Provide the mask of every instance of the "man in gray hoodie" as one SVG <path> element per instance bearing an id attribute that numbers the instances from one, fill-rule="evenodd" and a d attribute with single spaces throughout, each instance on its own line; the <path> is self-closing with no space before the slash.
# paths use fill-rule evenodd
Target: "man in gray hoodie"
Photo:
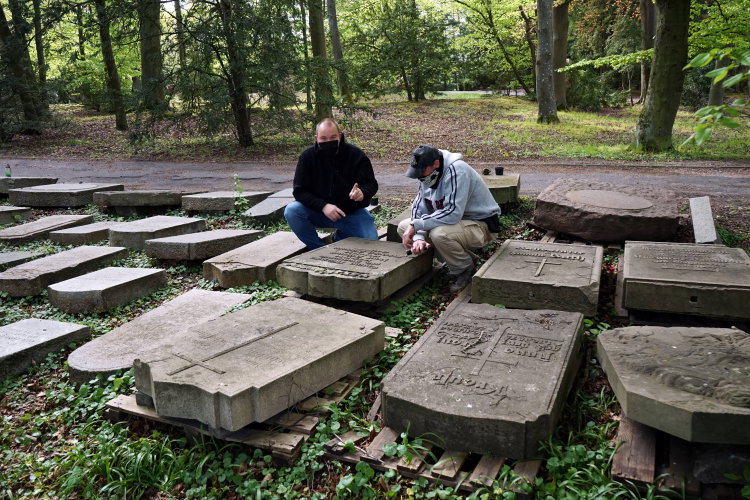
<path id="1" fill-rule="evenodd" d="M 420 180 L 419 191 L 412 205 L 411 218 L 400 222 L 398 229 L 404 247 L 417 255 L 422 253 L 432 244 L 442 256 L 455 280 L 450 290 L 455 293 L 470 283 L 475 271 L 477 257 L 471 250 L 481 248 L 494 240 L 499 229 L 498 215 L 502 212 L 480 175 L 464 162 L 460 153 L 453 153 L 427 145 L 421 145 L 412 152 L 410 167 L 405 176 Z"/>

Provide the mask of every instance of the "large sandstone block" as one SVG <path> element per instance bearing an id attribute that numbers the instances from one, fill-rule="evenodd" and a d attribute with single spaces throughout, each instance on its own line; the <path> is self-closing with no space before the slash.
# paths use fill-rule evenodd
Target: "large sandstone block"
<path id="1" fill-rule="evenodd" d="M 678 205 L 676 194 L 672 191 L 656 189 L 644 186 L 625 186 L 599 182 L 570 179 L 558 179 L 537 197 L 534 215 L 534 222 L 543 228 L 578 237 L 585 240 L 611 242 L 622 242 L 628 240 L 659 241 L 667 241 L 675 235 L 679 225 Z"/>
<path id="2" fill-rule="evenodd" d="M 101 191 L 94 194 L 93 199 L 93 203 L 98 206 L 110 207 L 114 207 L 117 214 L 125 216 L 150 213 L 156 209 L 167 209 L 171 207 L 180 207 L 182 204 L 182 199 L 184 195 L 191 195 L 199 193 L 204 191 L 160 190 L 140 190 L 136 191 Z"/>
<path id="3" fill-rule="evenodd" d="M 204 260 L 221 254 L 252 242 L 264 236 L 264 232 L 260 230 L 238 230 L 220 229 L 198 233 L 154 239 L 146 241 L 146 252 L 149 257 L 168 260 Z"/>
<path id="4" fill-rule="evenodd" d="M 109 230 L 123 222 L 106 221 L 96 223 L 88 224 L 84 226 L 52 231 L 48 234 L 51 241 L 64 245 L 80 245 L 93 244 L 109 238 Z"/>
<path id="5" fill-rule="evenodd" d="M 720 245 L 691 244 L 687 243 L 657 243 L 628 241 L 625 246 L 623 278 L 623 304 L 626 309 L 689 314 L 725 318 L 750 319 L 750 257 L 741 248 L 730 248 Z"/>
<path id="6" fill-rule="evenodd" d="M 406 219 L 411 217 L 411 206 L 397 216 L 388 222 L 387 229 L 386 241 L 401 243 L 402 241 L 401 237 L 398 234 L 398 227 L 401 222 Z"/>
<path id="7" fill-rule="evenodd" d="M 121 224 L 109 230 L 110 246 L 122 246 L 135 249 L 145 249 L 146 240 L 182 235 L 206 230 L 206 223 L 204 219 L 166 216 L 156 216 L 149 218 Z"/>
<path id="8" fill-rule="evenodd" d="M 307 247 L 291 232 L 277 232 L 253 242 L 207 260 L 203 264 L 204 279 L 217 281 L 222 288 L 230 288 L 250 285 L 257 281 L 263 284 L 277 280 L 276 273 L 277 266 L 282 262 L 287 259 L 307 251 Z"/>
<path id="9" fill-rule="evenodd" d="M 472 303 L 502 304 L 506 307 L 524 309 L 549 309 L 576 312 L 589 316 L 596 315 L 598 302 L 603 255 L 603 247 L 506 240 L 498 251 L 491 256 L 473 277 L 472 286 Z"/>
<path id="10" fill-rule="evenodd" d="M 432 248 L 421 255 L 407 255 L 402 245 L 398 243 L 356 238 L 349 238 L 286 260 L 277 268 L 278 281 L 283 286 L 303 294 L 319 297 L 368 302 L 375 302 L 385 299 L 432 268 L 433 253 Z"/>
<path id="11" fill-rule="evenodd" d="M 155 409 L 160 416 L 195 419 L 211 427 L 235 431 L 251 423 L 264 421 L 335 382 L 360 366 L 383 349 L 385 327 L 382 322 L 295 298 L 285 298 L 273 301 L 260 303 L 194 327 L 174 337 L 174 346 L 158 348 L 145 353 L 133 363 L 137 389 L 153 398 Z"/>
<path id="12" fill-rule="evenodd" d="M 0 271 L 3 271 L 42 256 L 46 254 L 37 252 L 17 251 L 12 252 L 4 252 L 0 253 Z"/>
<path id="13" fill-rule="evenodd" d="M 77 342 L 89 337 L 91 333 L 88 326 L 33 318 L 20 321 L 0 328 L 0 380 L 4 380 L 9 376 L 22 373 L 31 367 L 33 363 L 40 364 L 48 354 L 61 350 L 70 343 Z"/>
<path id="14" fill-rule="evenodd" d="M 522 459 L 536 456 L 540 442 L 554 433 L 568 392 L 575 377 L 583 320 L 582 314 L 547 310 L 531 311 L 501 309 L 485 304 L 464 304 L 450 308 L 409 351 L 383 381 L 382 408 L 385 425 L 401 432 L 408 430 L 413 437 L 432 432 L 445 441 L 446 449 Z"/>
<path id="15" fill-rule="evenodd" d="M 98 191 L 124 191 L 124 186 L 120 184 L 86 183 L 74 184 L 54 184 L 40 185 L 18 189 L 9 189 L 9 200 L 13 205 L 36 207 L 79 207 L 93 203 L 93 194 Z"/>
<path id="16" fill-rule="evenodd" d="M 31 219 L 32 213 L 31 207 L 18 207 L 14 206 L 0 205 L 0 225 L 14 223 L 18 217 L 21 221 Z"/>
<path id="17" fill-rule="evenodd" d="M 56 178 L 30 177 L 0 177 L 0 196 L 8 196 L 10 189 L 17 189 L 48 184 L 55 184 L 58 179 Z"/>
<path id="18" fill-rule="evenodd" d="M 241 217 L 244 222 L 251 222 L 254 220 L 264 224 L 268 224 L 283 219 L 285 207 L 290 203 L 295 200 L 292 188 L 288 188 L 271 195 L 267 198 L 243 213 Z"/>
<path id="19" fill-rule="evenodd" d="M 115 260 L 127 258 L 128 254 L 127 248 L 115 247 L 82 246 L 22 264 L 0 273 L 0 291 L 6 292 L 12 297 L 23 297 L 37 294 L 52 284 L 69 279 L 94 271 L 98 268 Z"/>
<path id="20" fill-rule="evenodd" d="M 597 340 L 598 357 L 625 415 L 629 418 L 689 441 L 732 444 L 750 444 L 750 385 L 747 368 L 750 364 L 750 336 L 740 330 L 729 329 L 640 326 L 622 328 L 600 333 Z"/>
<path id="21" fill-rule="evenodd" d="M 4 243 L 10 245 L 19 245 L 35 241 L 47 239 L 52 231 L 88 224 L 93 221 L 93 216 L 89 215 L 52 215 L 35 221 L 11 227 L 0 231 L 0 243 Z"/>
<path id="22" fill-rule="evenodd" d="M 250 295 L 207 291 L 194 289 L 122 325 L 75 350 L 68 358 L 68 368 L 71 381 L 81 383 L 94 379 L 97 375 L 102 374 L 106 377 L 119 370 L 127 371 L 131 368 L 135 359 L 143 356 L 152 349 L 178 349 L 180 345 L 179 334 L 188 329 L 220 316 L 232 308 L 250 299 Z"/>
<path id="23" fill-rule="evenodd" d="M 232 191 L 219 191 L 185 196 L 182 199 L 182 206 L 184 210 L 189 211 L 209 212 L 210 213 L 234 210 L 235 206 L 235 201 L 238 196 L 236 192 Z M 258 204 L 274 193 L 270 192 L 244 192 L 239 195 L 240 198 L 245 199 L 250 206 Z"/>
<path id="24" fill-rule="evenodd" d="M 106 311 L 116 307 L 126 305 L 132 301 L 143 297 L 168 285 L 166 272 L 162 269 L 126 268 L 108 267 L 95 272 L 53 284 L 48 287 L 50 303 L 59 310 L 72 314 L 76 314 L 94 311 Z"/>
<path id="25" fill-rule="evenodd" d="M 489 189 L 494 199 L 500 206 L 508 203 L 517 203 L 520 190 L 520 174 L 506 174 L 504 175 L 482 175 L 481 177 Z"/>

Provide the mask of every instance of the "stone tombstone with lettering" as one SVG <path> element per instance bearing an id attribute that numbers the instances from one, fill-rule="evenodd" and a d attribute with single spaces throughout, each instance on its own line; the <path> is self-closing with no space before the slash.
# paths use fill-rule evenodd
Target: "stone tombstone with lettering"
<path id="1" fill-rule="evenodd" d="M 432 268 L 433 253 L 432 249 L 419 256 L 406 254 L 404 248 L 398 243 L 356 238 L 348 238 L 332 244 L 289 259 L 280 264 L 277 269 L 278 280 L 281 285 L 300 293 L 318 297 L 367 302 L 375 302 L 385 299 Z"/>
<path id="2" fill-rule="evenodd" d="M 160 416 L 196 419 L 211 427 L 235 431 L 253 422 L 264 421 L 335 382 L 360 366 L 383 349 L 385 327 L 382 322 L 295 298 L 283 298 L 278 300 L 257 304 L 210 321 L 174 336 L 172 345 L 145 353 L 134 362 L 135 381 L 138 390 L 153 398 L 155 409 Z"/>
<path id="3" fill-rule="evenodd" d="M 540 442 L 554 433 L 565 400 L 576 373 L 583 319 L 580 313 L 545 310 L 535 311 L 501 309 L 491 305 L 460 303 L 448 310 L 409 351 L 383 381 L 382 408 L 385 425 L 401 432 L 408 430 L 413 437 L 432 432 L 445 441 L 447 449 L 521 459 L 535 457 Z"/>
<path id="4" fill-rule="evenodd" d="M 598 357 L 625 415 L 629 418 L 689 441 L 709 443 L 750 444 L 750 377 L 747 370 L 750 365 L 750 335 L 737 329 L 637 326 L 616 329 L 600 333 L 597 339 Z"/>
<path id="5" fill-rule="evenodd" d="M 559 244 L 512 240 L 506 240 L 498 251 L 490 257 L 474 276 L 472 283 L 472 302 L 478 303 L 501 304 L 507 307 L 523 309 L 550 309 L 583 313 L 588 316 L 594 316 L 597 311 L 603 253 L 602 247 L 594 246 Z"/>
<path id="6" fill-rule="evenodd" d="M 121 184 L 87 183 L 67 183 L 65 184 L 50 184 L 9 190 L 9 199 L 12 204 L 34 207 L 81 207 L 93 203 L 93 196 L 96 191 L 123 191 L 125 187 Z"/>
<path id="7" fill-rule="evenodd" d="M 659 312 L 678 313 L 732 319 L 750 320 L 750 258 L 743 249 L 714 245 L 683 243 L 657 243 L 628 241 L 625 246 L 623 278 L 623 306 L 628 309 Z"/>
<path id="8" fill-rule="evenodd" d="M 623 242 L 627 240 L 662 241 L 670 240 L 676 233 L 679 226 L 678 204 L 675 192 L 642 186 L 626 186 L 607 183 L 572 179 L 558 179 L 538 195 L 534 213 L 534 222 L 540 227 L 592 241 L 615 242 Z"/>

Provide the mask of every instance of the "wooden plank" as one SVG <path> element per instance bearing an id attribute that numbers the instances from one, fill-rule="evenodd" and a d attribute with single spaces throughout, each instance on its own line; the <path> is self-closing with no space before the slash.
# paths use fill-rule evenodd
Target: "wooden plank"
<path id="1" fill-rule="evenodd" d="M 315 416 L 310 415 L 306 415 L 300 420 L 296 423 L 287 427 L 290 431 L 297 432 L 307 435 L 309 437 L 313 432 L 320 422 L 320 418 Z"/>
<path id="2" fill-rule="evenodd" d="M 430 469 L 431 476 L 453 480 L 456 478 L 469 453 L 450 450 L 446 450 L 440 458 L 435 466 Z"/>
<path id="3" fill-rule="evenodd" d="M 491 457 L 484 454 L 469 477 L 468 482 L 471 483 L 483 484 L 486 486 L 490 486 L 499 473 L 506 459 L 503 457 Z"/>
<path id="4" fill-rule="evenodd" d="M 656 430 L 650 427 L 630 419 L 623 417 L 619 425 L 619 430 L 615 441 L 615 445 L 622 443 L 612 460 L 611 477 L 618 482 L 631 481 L 637 486 L 642 486 L 652 483 L 655 477 L 656 463 Z"/>
<path id="5" fill-rule="evenodd" d="M 541 468 L 542 464 L 542 459 L 530 459 L 532 460 L 521 461 L 517 462 L 513 469 L 516 474 L 525 478 L 529 481 L 532 482 L 539 472 Z"/>
<path id="6" fill-rule="evenodd" d="M 545 233 L 545 234 L 540 241 L 542 242 L 540 243 L 555 243 L 557 239 L 558 235 L 558 232 L 550 230 Z"/>
<path id="7" fill-rule="evenodd" d="M 398 328 L 389 327 L 385 327 L 385 335 L 386 337 L 395 338 L 402 334 L 402 330 Z"/>
<path id="8" fill-rule="evenodd" d="M 379 393 L 367 415 L 367 421 L 373 422 L 377 416 L 380 410 L 381 402 L 381 396 Z"/>
<path id="9" fill-rule="evenodd" d="M 667 474 L 657 483 L 660 489 L 669 489 L 675 491 L 679 497 L 682 497 L 684 483 L 684 494 L 685 498 L 693 498 L 698 499 L 701 494 L 701 484 L 693 475 L 693 471 L 694 455 L 693 450 L 688 442 L 671 435 L 669 437 L 669 463 L 665 469 L 656 471 L 656 475 Z"/>
<path id="10" fill-rule="evenodd" d="M 340 381 L 335 382 L 324 389 L 323 393 L 326 395 L 341 396 L 348 387 L 350 382 L 340 380 Z"/>
<path id="11" fill-rule="evenodd" d="M 383 446 L 386 444 L 395 442 L 399 436 L 398 432 L 388 427 L 384 427 L 381 431 L 372 441 L 366 449 L 367 454 L 361 456 L 361 460 L 370 463 L 378 463 L 382 462 L 384 457 Z"/>
<path id="12" fill-rule="evenodd" d="M 303 414 L 285 411 L 272 417 L 264 422 L 262 423 L 272 426 L 279 426 L 285 428 L 296 424 L 305 417 Z"/>
<path id="13" fill-rule="evenodd" d="M 294 433 L 281 433 L 267 431 L 254 434 L 242 441 L 243 443 L 256 448 L 267 449 L 278 452 L 292 455 L 300 448 L 305 438 L 303 435 Z"/>
<path id="14" fill-rule="evenodd" d="M 417 451 L 417 452 L 408 463 L 405 456 L 401 458 L 397 464 L 396 468 L 400 473 L 419 474 L 425 464 L 424 460 L 431 450 L 433 445 L 428 443 L 422 446 L 426 449 Z M 413 453 L 416 450 L 412 450 Z"/>
<path id="15" fill-rule="evenodd" d="M 327 410 L 327 407 L 332 404 L 337 404 L 337 402 L 333 399 L 321 397 L 314 395 L 298 403 L 297 408 L 302 411 L 325 410 Z"/>
<path id="16" fill-rule="evenodd" d="M 324 448 L 330 452 L 338 454 L 343 453 L 344 450 L 342 440 L 345 444 L 348 440 L 352 440 L 355 446 L 362 442 L 364 438 L 359 436 L 356 431 L 349 431 L 339 436 L 339 439 L 335 437 L 326 443 L 324 444 Z"/>

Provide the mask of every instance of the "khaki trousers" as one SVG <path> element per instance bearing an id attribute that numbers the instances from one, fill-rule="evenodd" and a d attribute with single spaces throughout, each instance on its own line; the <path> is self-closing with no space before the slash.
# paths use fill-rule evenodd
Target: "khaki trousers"
<path id="1" fill-rule="evenodd" d="M 460 274 L 473 266 L 473 261 L 467 250 L 478 249 L 494 241 L 495 235 L 489 232 L 485 222 L 472 220 L 462 220 L 454 225 L 445 225 L 434 228 L 428 232 L 426 240 L 442 255 L 452 275 Z M 411 222 L 411 219 L 405 219 L 398 226 L 398 236 L 403 236 Z"/>

